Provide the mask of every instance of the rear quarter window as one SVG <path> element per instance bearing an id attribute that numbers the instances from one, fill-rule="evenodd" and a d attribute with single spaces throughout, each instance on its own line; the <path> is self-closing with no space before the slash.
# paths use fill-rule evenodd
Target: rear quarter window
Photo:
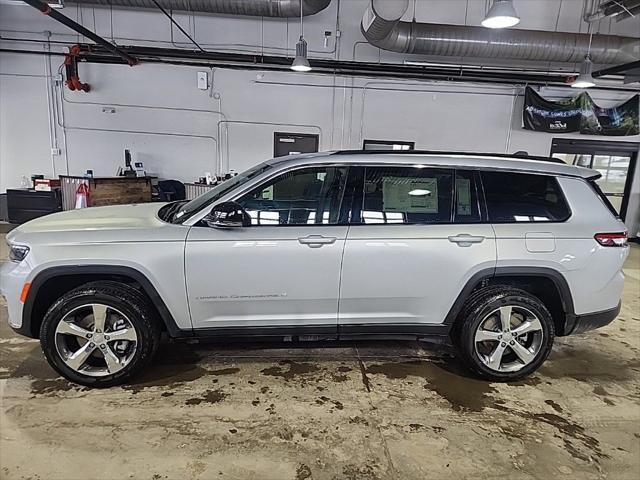
<path id="1" fill-rule="evenodd" d="M 489 219 L 490 222 L 499 223 L 542 222 L 560 222 L 570 218 L 571 212 L 556 178 L 552 176 L 531 174 L 504 172 L 482 172 L 482 179 Z"/>
<path id="2" fill-rule="evenodd" d="M 596 181 L 597 180 L 589 180 L 588 182 L 592 189 L 598 196 L 615 218 L 620 218 L 620 216 L 612 204 L 602 190 Z"/>

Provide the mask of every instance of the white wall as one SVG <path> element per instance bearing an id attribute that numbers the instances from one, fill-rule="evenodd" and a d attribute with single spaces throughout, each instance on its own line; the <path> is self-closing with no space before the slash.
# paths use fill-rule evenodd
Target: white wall
<path id="1" fill-rule="evenodd" d="M 413 140 L 419 149 L 503 152 L 525 150 L 532 154 L 548 155 L 553 135 L 528 131 L 521 129 L 522 88 L 424 82 L 398 82 L 357 79 L 335 79 L 319 75 L 269 72 L 260 73 L 236 70 L 214 70 L 212 90 L 204 91 L 196 89 L 196 72 L 202 68 L 148 64 L 136 66 L 81 64 L 81 79 L 92 85 L 91 93 L 72 92 L 58 84 L 53 86 L 50 103 L 55 115 L 48 113 L 47 82 L 43 55 L 1 54 L 0 59 L 0 190 L 19 185 L 22 175 L 83 174 L 88 167 L 97 175 L 112 175 L 123 162 L 123 150 L 128 147 L 151 171 L 163 177 L 192 181 L 207 171 L 241 170 L 273 155 L 273 131 L 288 131 L 320 134 L 320 149 L 360 148 L 364 139 Z M 597 102 L 604 104 L 622 101 L 630 95 L 610 92 L 594 92 Z M 548 96 L 571 93 L 547 88 L 541 92 Z M 51 156 L 51 146 L 60 148 L 61 155 Z M 49 126 L 50 116 L 55 136 L 52 145 Z M 616 137 L 626 141 L 639 141 L 637 137 Z M 598 138 L 574 135 L 580 138 Z"/>
<path id="2" fill-rule="evenodd" d="M 321 150 L 361 147 L 363 138 L 416 141 L 416 148 L 470 151 L 511 152 L 522 150 L 548 156 L 552 135 L 521 129 L 522 88 L 440 82 L 409 82 L 356 79 L 320 75 L 216 69 L 208 72 L 213 81 L 209 91 L 196 89 L 196 72 L 204 68 L 148 64 L 132 66 L 80 64 L 81 79 L 91 85 L 91 93 L 71 92 L 60 84 L 57 72 L 63 58 L 0 52 L 0 191 L 20 185 L 22 175 L 81 174 L 90 167 L 96 175 L 111 175 L 123 161 L 123 149 L 128 148 L 160 177 L 195 180 L 206 171 L 240 170 L 273 155 L 273 131 L 319 133 Z M 290 54 L 299 33 L 296 20 L 242 18 L 180 14 L 177 18 L 207 48 Z M 338 1 L 334 0 L 326 10 L 305 20 L 305 33 L 313 56 L 363 60 L 403 61 L 402 56 L 380 51 L 365 43 L 358 25 L 367 0 L 343 0 L 340 4 L 341 45 L 334 45 Z M 98 9 L 69 7 L 62 11 L 108 37 L 122 44 L 171 45 L 169 22 L 157 12 L 113 10 Z M 77 35 L 29 7 L 0 5 L 0 32 L 3 38 L 42 39 L 44 30 L 52 31 L 54 40 L 77 41 Z M 417 20 L 464 23 L 465 0 L 417 1 Z M 516 1 L 523 19 L 522 28 L 555 28 L 558 2 L 550 0 Z M 586 30 L 579 22 L 582 1 L 565 0 L 557 28 L 569 31 Z M 593 91 L 596 101 L 605 105 L 626 100 L 632 93 Z M 628 21 L 610 23 L 601 24 L 602 33 L 631 34 L 635 26 Z M 478 24 L 484 13 L 484 2 L 471 0 L 467 14 L 467 24 Z M 0 41 L 0 47 L 43 50 L 41 43 Z M 549 97 L 575 94 L 570 89 L 543 89 L 542 94 Z M 334 32 L 326 50 L 322 42 L 325 29 Z M 639 136 L 611 138 L 606 140 L 640 141 Z M 60 155 L 51 155 L 51 147 L 60 148 Z M 115 108 L 115 113 L 102 113 L 105 107 Z"/>

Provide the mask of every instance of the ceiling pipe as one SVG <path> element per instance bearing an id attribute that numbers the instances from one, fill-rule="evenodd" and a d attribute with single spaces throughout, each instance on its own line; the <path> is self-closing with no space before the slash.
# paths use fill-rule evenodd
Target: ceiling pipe
<path id="1" fill-rule="evenodd" d="M 258 16 L 286 18 L 299 16 L 301 11 L 304 16 L 313 15 L 327 8 L 332 0 L 157 0 L 158 4 L 167 10 L 249 16 Z M 121 7 L 141 9 L 157 9 L 157 4 L 152 0 L 68 0 L 75 4 L 108 7 Z"/>
<path id="2" fill-rule="evenodd" d="M 409 65 L 370 63 L 355 61 L 341 61 L 330 59 L 314 59 L 314 72 L 328 74 L 397 78 L 435 78 L 453 81 L 491 80 L 507 83 L 551 85 L 549 84 L 566 85 L 568 76 L 561 74 L 497 71 L 489 69 L 475 70 L 464 67 L 425 67 Z M 291 58 L 286 56 L 265 55 L 208 51 L 203 53 L 184 49 L 137 46 L 124 46 L 125 51 L 147 63 L 172 63 L 197 66 L 212 66 L 221 68 L 290 71 Z M 120 60 L 103 52 L 98 48 L 87 49 L 83 47 L 82 60 L 91 63 L 120 63 Z M 15 51 L 15 53 L 31 53 L 24 51 Z"/>
<path id="3" fill-rule="evenodd" d="M 608 75 L 623 74 L 629 71 L 633 70 L 640 69 L 640 60 L 636 60 L 638 61 L 631 62 L 621 65 L 619 65 L 600 70 L 593 72 L 593 77 L 600 77 Z"/>
<path id="4" fill-rule="evenodd" d="M 562 73 L 493 70 L 489 68 L 473 69 L 466 66 L 419 66 L 390 63 L 370 63 L 317 58 L 314 62 L 314 73 L 321 75 L 340 75 L 365 78 L 384 78 L 404 80 L 410 79 L 423 80 L 435 80 L 451 82 L 466 82 L 511 85 L 551 86 L 568 87 L 569 77 Z M 182 49 L 133 46 L 125 46 L 125 50 L 145 63 L 157 63 L 184 66 L 224 68 L 228 69 L 290 72 L 291 57 L 277 56 L 206 51 L 205 53 Z M 83 52 L 81 58 L 83 62 L 99 64 L 123 64 L 122 59 L 104 52 L 94 46 L 81 45 Z M 0 53 L 28 54 L 43 55 L 42 50 L 9 49 L 0 47 Z M 600 84 L 593 89 L 636 93 L 634 89 Z M 65 55 L 61 52 L 46 52 L 45 55 Z"/>
<path id="5" fill-rule="evenodd" d="M 361 24 L 361 31 L 369 43 L 381 49 L 400 53 L 457 57 L 494 58 L 534 61 L 557 62 L 580 62 L 589 51 L 594 63 L 607 64 L 631 62 L 640 58 L 640 39 L 610 35 L 593 35 L 590 51 L 588 34 L 515 29 L 501 30 L 492 30 L 477 26 L 448 25 L 401 21 L 409 5 L 409 0 L 371 0 L 364 14 Z"/>
<path id="6" fill-rule="evenodd" d="M 98 35 L 91 31 L 54 9 L 46 3 L 39 0 L 24 0 L 25 3 L 35 8 L 44 14 L 63 24 L 73 30 L 90 39 L 110 52 L 126 61 L 130 65 L 132 66 L 138 63 L 138 60 Z"/>

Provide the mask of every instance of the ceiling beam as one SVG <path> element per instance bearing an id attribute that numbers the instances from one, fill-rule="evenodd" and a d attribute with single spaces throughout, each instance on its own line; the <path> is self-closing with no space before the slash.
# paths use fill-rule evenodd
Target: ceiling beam
<path id="1" fill-rule="evenodd" d="M 603 69 L 593 72 L 592 77 L 597 78 L 609 75 L 624 75 L 624 83 L 627 84 L 634 83 L 640 81 L 640 60 Z"/>
<path id="2" fill-rule="evenodd" d="M 59 22 L 80 34 L 90 39 L 111 53 L 121 58 L 131 66 L 137 64 L 138 60 L 134 57 L 126 53 L 116 46 L 73 20 L 54 9 L 46 3 L 39 0 L 22 0 L 27 4 L 33 7 L 46 15 Z"/>

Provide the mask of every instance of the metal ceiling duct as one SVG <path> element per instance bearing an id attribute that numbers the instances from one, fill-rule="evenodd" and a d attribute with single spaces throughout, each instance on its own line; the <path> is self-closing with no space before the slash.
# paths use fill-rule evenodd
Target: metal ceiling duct
<path id="1" fill-rule="evenodd" d="M 482 27 L 436 24 L 400 21 L 409 6 L 409 0 L 371 0 L 362 19 L 361 30 L 366 39 L 373 45 L 381 49 L 400 53 L 460 57 L 499 58 L 519 60 L 557 62 L 581 62 L 589 50 L 589 34 L 513 29 L 494 30 Z M 610 35 L 593 35 L 590 52 L 593 62 L 599 64 L 625 63 L 640 59 L 640 39 Z"/>
<path id="2" fill-rule="evenodd" d="M 167 10 L 250 16 L 281 17 L 299 17 L 302 2 L 302 14 L 306 16 L 315 14 L 323 10 L 330 4 L 331 0 L 157 0 L 158 4 Z M 69 0 L 70 3 L 85 5 L 108 7 L 112 6 L 141 9 L 158 9 L 157 5 L 151 0 Z"/>

